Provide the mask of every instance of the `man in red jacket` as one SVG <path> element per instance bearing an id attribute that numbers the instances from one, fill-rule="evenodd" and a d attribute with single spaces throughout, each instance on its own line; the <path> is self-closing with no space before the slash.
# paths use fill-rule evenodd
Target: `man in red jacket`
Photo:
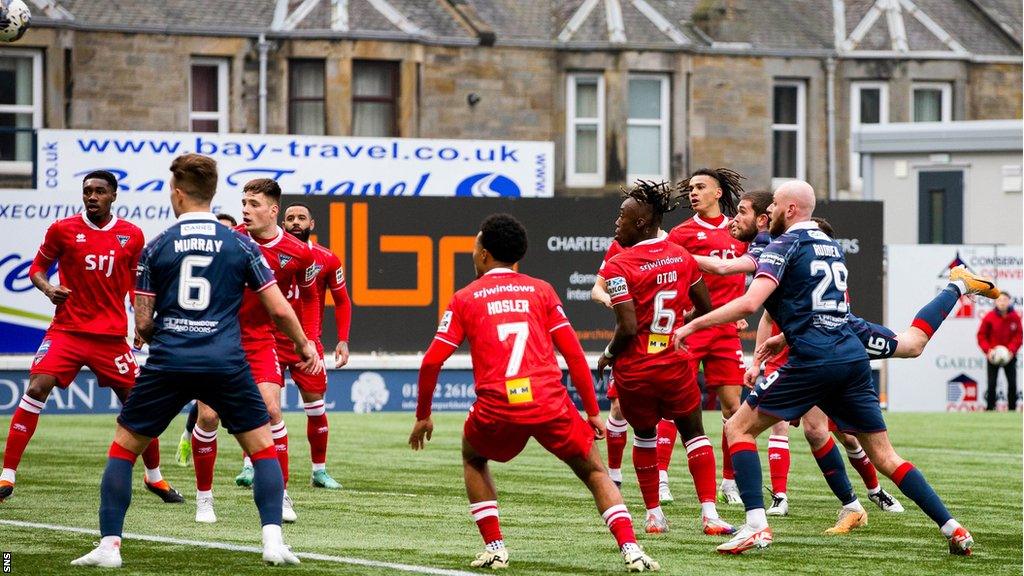
<path id="1" fill-rule="evenodd" d="M 1008 409 L 1012 411 L 1016 410 L 1017 396 L 1016 355 L 1022 344 L 1022 331 L 1021 316 L 1011 307 L 1012 301 L 1008 292 L 1002 292 L 995 302 L 995 308 L 983 317 L 977 336 L 978 344 L 985 354 L 988 365 L 988 385 L 986 393 L 987 410 L 991 411 L 996 408 L 996 388 L 1000 365 L 993 363 L 993 349 L 998 346 L 1006 346 L 1014 358 L 1003 366 L 1007 380 L 1007 389 Z"/>

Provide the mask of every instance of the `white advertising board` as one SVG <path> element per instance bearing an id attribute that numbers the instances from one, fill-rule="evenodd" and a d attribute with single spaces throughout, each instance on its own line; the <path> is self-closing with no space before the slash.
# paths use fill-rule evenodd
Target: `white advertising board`
<path id="1" fill-rule="evenodd" d="M 897 411 L 969 411 L 984 409 L 984 395 L 987 383 L 986 363 L 976 339 L 981 318 L 993 308 L 993 301 L 980 297 L 964 297 L 956 306 L 929 342 L 922 356 L 916 359 L 891 359 L 887 361 L 889 410 Z M 995 278 L 998 286 L 1011 293 L 1019 311 L 1024 280 L 1024 251 L 1021 246 L 983 245 L 888 245 L 888 273 L 887 325 L 898 333 L 910 325 L 919 309 L 947 285 L 948 269 L 963 263 L 973 272 Z M 1005 390 L 1005 384 L 1001 381 L 1000 387 Z"/>

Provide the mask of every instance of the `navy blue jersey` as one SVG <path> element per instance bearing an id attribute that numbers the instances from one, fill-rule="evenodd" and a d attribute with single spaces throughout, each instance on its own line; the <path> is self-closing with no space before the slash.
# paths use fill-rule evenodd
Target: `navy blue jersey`
<path id="1" fill-rule="evenodd" d="M 187 213 L 144 248 L 139 262 L 136 293 L 155 297 L 155 331 L 146 367 L 160 371 L 199 372 L 234 372 L 246 362 L 241 343 L 238 313 L 246 287 L 259 291 L 274 285 L 276 281 L 257 244 L 247 236 L 219 224 L 212 213 Z"/>
<path id="2" fill-rule="evenodd" d="M 819 230 L 815 222 L 803 222 L 796 225 L 768 245 L 761 254 L 755 277 L 767 277 L 778 283 L 778 287 L 765 302 L 765 308 L 780 327 L 790 345 L 790 366 L 804 367 L 855 361 L 868 358 L 864 347 L 848 324 L 848 305 L 846 298 L 848 274 L 842 250 L 834 240 Z"/>
<path id="3" fill-rule="evenodd" d="M 772 240 L 770 234 L 766 231 L 759 231 L 753 241 L 748 244 L 746 255 L 751 258 L 757 263 L 761 255 L 764 250 Z"/>

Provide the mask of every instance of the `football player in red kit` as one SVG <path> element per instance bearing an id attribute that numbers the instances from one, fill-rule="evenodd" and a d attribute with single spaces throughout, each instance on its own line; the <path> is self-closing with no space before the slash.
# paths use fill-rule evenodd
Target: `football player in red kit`
<path id="1" fill-rule="evenodd" d="M 308 245 L 314 258 L 315 280 L 313 285 L 318 301 L 314 334 L 308 335 L 316 344 L 322 359 L 324 352 L 321 340 L 323 314 L 326 293 L 329 288 L 335 304 L 334 309 L 338 342 L 335 349 L 335 367 L 340 368 L 348 362 L 349 354 L 348 344 L 351 319 L 351 305 L 346 286 L 345 275 L 339 258 L 327 248 L 311 241 L 310 236 L 316 225 L 307 205 L 293 204 L 286 208 L 284 215 L 284 228 L 286 232 Z M 310 447 L 312 467 L 312 487 L 342 489 L 342 485 L 327 473 L 326 462 L 329 426 L 324 399 L 327 387 L 327 371 L 314 376 L 307 374 L 296 368 L 301 361 L 294 352 L 291 342 L 283 333 L 277 331 L 277 352 L 283 369 L 287 368 L 300 393 L 307 418 L 307 437 Z M 296 281 L 285 294 L 298 312 L 301 311 L 300 289 Z"/>
<path id="2" fill-rule="evenodd" d="M 696 170 L 682 185 L 695 215 L 670 231 L 669 240 L 685 248 L 694 256 L 715 256 L 725 259 L 738 258 L 746 252 L 746 245 L 730 235 L 730 217 L 736 214 L 738 200 L 743 191 L 740 180 L 744 177 L 728 168 L 704 169 Z M 727 324 L 714 327 L 693 335 L 686 342 L 695 364 L 703 364 L 704 377 L 707 388 L 716 391 L 720 402 L 724 423 L 739 407 L 744 370 L 742 349 L 736 324 Z M 705 279 L 713 307 L 717 308 L 742 295 L 746 286 L 743 273 L 725 276 L 710 276 Z M 742 503 L 735 481 L 730 459 L 724 457 L 720 500 L 732 504 Z M 727 441 L 724 434 L 722 440 L 723 454 L 729 454 Z"/>
<path id="3" fill-rule="evenodd" d="M 66 388 L 85 366 L 96 375 L 99 386 L 110 387 L 123 403 L 134 384 L 139 368 L 127 340 L 127 320 L 125 297 L 134 293 L 135 273 L 144 243 L 143 233 L 138 227 L 113 215 L 110 208 L 117 197 L 117 179 L 109 171 L 95 171 L 84 176 L 82 188 L 84 210 L 81 214 L 53 222 L 29 270 L 30 281 L 56 306 L 54 318 L 33 360 L 28 388 L 12 418 L 3 457 L 3 469 L 0 473 L 0 502 L 11 495 L 15 484 L 15 473 L 53 387 Z M 161 477 L 158 439 L 153 439 L 142 455 L 147 470 L 143 481 L 147 489 L 171 504 L 183 502 L 182 496 Z M 49 283 L 49 270 L 57 262 L 60 286 Z"/>
<path id="4" fill-rule="evenodd" d="M 734 528 L 719 518 L 715 503 L 715 480 L 716 466 L 713 448 L 703 429 L 700 396 L 695 367 L 686 354 L 670 349 L 668 344 L 672 331 L 691 317 L 711 310 L 710 297 L 696 263 L 686 250 L 657 235 L 664 214 L 679 205 L 668 183 L 657 184 L 640 181 L 628 193 L 620 208 L 615 234 L 624 251 L 611 259 L 602 271 L 616 318 L 616 332 L 598 362 L 599 375 L 611 364 L 623 415 L 634 431 L 633 463 L 646 508 L 646 531 L 652 533 L 667 532 L 668 524 L 660 506 L 658 484 L 657 427 L 662 420 L 671 420 L 681 430 L 697 495 L 702 507 L 703 532 L 710 535 L 732 534 Z"/>
<path id="5" fill-rule="evenodd" d="M 495 214 L 483 221 L 472 255 L 478 278 L 453 296 L 420 368 L 416 422 L 408 442 L 414 450 L 423 449 L 432 434 L 431 403 L 442 364 L 467 339 L 474 366 L 474 384 L 477 398 L 465 422 L 462 446 L 464 477 L 472 515 L 485 542 L 485 548 L 470 565 L 474 567 L 507 568 L 509 559 L 499 524 L 496 488 L 489 469 L 489 461 L 507 462 L 521 452 L 531 437 L 567 464 L 590 489 L 606 523 L 615 538 L 629 572 L 639 572 L 661 568 L 637 544 L 629 512 L 603 464 L 594 439 L 604 435 L 591 374 L 581 347 L 553 288 L 547 283 L 512 270 L 513 266 L 526 254 L 527 233 L 520 222 L 506 214 Z M 562 375 L 554 354 L 556 347 L 566 360 L 571 378 L 583 402 L 588 419 L 581 418 L 561 381 Z"/>

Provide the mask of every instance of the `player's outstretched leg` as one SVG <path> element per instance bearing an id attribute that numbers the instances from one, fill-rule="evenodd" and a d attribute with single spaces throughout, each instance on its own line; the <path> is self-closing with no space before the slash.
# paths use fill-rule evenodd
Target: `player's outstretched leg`
<path id="1" fill-rule="evenodd" d="M 771 428 L 768 444 L 769 473 L 771 482 L 772 504 L 766 511 L 767 516 L 788 516 L 788 477 L 790 465 L 789 439 L 788 435 L 790 426 L 788 421 L 780 421 Z"/>
<path id="2" fill-rule="evenodd" d="M 212 485 L 218 445 L 216 423 L 210 432 L 204 429 L 205 423 L 199 423 L 194 427 L 191 441 L 196 482 L 196 501 L 197 509 L 195 517 L 195 522 L 206 523 L 216 523 L 216 518 L 213 503 Z"/>
<path id="3" fill-rule="evenodd" d="M 613 395 L 614 389 L 610 387 L 609 391 L 610 409 L 606 427 L 607 432 L 606 439 L 608 458 L 608 472 L 610 477 L 617 486 L 621 487 L 623 479 L 621 468 L 622 459 L 628 439 L 628 424 L 621 410 L 617 396 Z"/>
<path id="4" fill-rule="evenodd" d="M 180 466 L 187 467 L 191 458 L 191 441 L 192 433 L 198 418 L 199 409 L 198 402 L 192 404 L 186 419 L 185 428 L 180 438 L 176 453 L 176 463 Z"/>
<path id="5" fill-rule="evenodd" d="M 292 523 L 298 520 L 292 501 L 287 490 L 289 475 L 288 431 L 283 420 L 280 404 L 280 395 L 283 384 L 272 382 L 262 382 L 257 385 L 266 405 L 267 410 L 270 416 L 270 431 L 272 435 L 283 477 L 284 486 L 283 501 L 283 520 L 287 523 Z"/>
<path id="6" fill-rule="evenodd" d="M 686 416 L 676 419 L 675 424 L 680 432 L 686 450 L 689 470 L 693 480 L 696 493 L 702 509 L 702 529 L 706 535 L 728 535 L 735 532 L 734 527 L 720 518 L 716 506 L 716 487 L 715 483 L 716 465 L 713 445 L 703 430 L 702 411 L 698 408 Z"/>
<path id="7" fill-rule="evenodd" d="M 244 451 L 250 455 L 254 469 L 253 498 L 259 512 L 262 529 L 263 551 L 262 555 L 263 561 L 271 565 L 292 564 L 300 564 L 299 560 L 284 543 L 282 532 L 282 506 L 284 490 L 283 477 L 268 425 L 264 425 L 256 429 L 238 434 L 236 438 Z"/>
<path id="8" fill-rule="evenodd" d="M 108 461 L 101 482 L 101 500 L 99 509 L 101 540 L 98 546 L 91 552 L 71 562 L 72 565 L 118 568 L 122 565 L 120 550 L 124 519 L 130 504 L 132 487 L 132 472 L 138 454 L 120 444 L 116 440 L 111 444 L 108 454 Z"/>
<path id="9" fill-rule="evenodd" d="M 657 451 L 658 455 L 659 487 L 659 499 L 661 504 L 667 504 L 674 501 L 670 488 L 668 471 L 670 466 L 675 443 L 678 434 L 676 424 L 670 420 L 663 419 L 657 425 L 658 445 Z"/>
<path id="10" fill-rule="evenodd" d="M 160 468 L 160 456 L 159 439 L 154 438 L 143 452 L 142 456 L 145 468 L 144 485 L 148 491 L 156 495 L 166 503 L 184 503 L 184 497 L 163 478 Z"/>
<path id="11" fill-rule="evenodd" d="M 863 480 L 868 493 L 869 500 L 877 505 L 883 512 L 902 513 L 904 509 L 900 502 L 882 488 L 879 482 L 876 469 L 860 445 L 855 436 L 837 431 L 836 436 L 843 444 L 846 450 L 848 460 L 857 471 Z"/>
<path id="12" fill-rule="evenodd" d="M 939 527 L 942 534 L 947 540 L 950 553 L 956 555 L 970 555 L 974 544 L 972 535 L 954 519 L 922 473 L 908 461 L 904 460 L 894 451 L 886 431 L 868 433 L 860 433 L 856 435 L 868 455 L 882 473 L 891 479 L 903 493 L 917 504 Z"/>
<path id="13" fill-rule="evenodd" d="M 23 454 L 37 427 L 39 416 L 53 387 L 57 385 L 56 377 L 46 374 L 33 374 L 30 378 L 30 384 L 13 415 L 11 420 L 3 457 L 3 467 L 0 473 L 0 502 L 11 496 L 14 489 L 16 478 L 16 472 Z"/>
<path id="14" fill-rule="evenodd" d="M 661 508 L 658 490 L 657 445 L 657 434 L 656 426 L 649 429 L 640 430 L 634 429 L 634 435 L 632 456 L 639 487 L 643 498 L 646 510 L 645 531 L 649 533 L 666 533 L 669 529 L 669 524 Z"/>
<path id="15" fill-rule="evenodd" d="M 564 460 L 591 491 L 598 509 L 621 551 L 628 572 L 660 571 L 660 565 L 646 554 L 637 543 L 631 516 L 623 502 L 621 494 L 609 477 L 601 461 L 600 454 L 595 444 L 586 457 L 577 457 Z"/>
<path id="16" fill-rule="evenodd" d="M 728 554 L 739 554 L 748 550 L 766 548 L 772 543 L 773 535 L 767 521 L 762 490 L 762 470 L 754 441 L 755 437 L 779 420 L 757 411 L 744 402 L 728 422 L 723 431 L 727 436 L 730 447 L 732 464 L 736 474 L 736 481 L 746 512 L 746 524 L 739 528 L 732 539 L 717 547 L 718 552 Z"/>

